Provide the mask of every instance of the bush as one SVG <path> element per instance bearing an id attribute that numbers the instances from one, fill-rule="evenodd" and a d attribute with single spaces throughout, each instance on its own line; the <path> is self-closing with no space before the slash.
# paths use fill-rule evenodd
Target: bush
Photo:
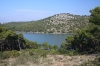
<path id="1" fill-rule="evenodd" d="M 68 54 L 68 50 L 61 48 L 57 50 L 60 52 L 58 53 L 63 54 Z"/>
<path id="2" fill-rule="evenodd" d="M 16 50 L 12 50 L 11 52 L 11 56 L 12 58 L 17 57 L 21 54 Z"/>
<path id="3" fill-rule="evenodd" d="M 43 50 L 40 55 L 42 57 L 46 57 L 48 53 L 48 51 L 44 50 Z"/>
<path id="4" fill-rule="evenodd" d="M 3 59 L 6 59 L 11 57 L 12 58 L 18 57 L 20 54 L 18 51 L 14 50 L 10 51 L 4 51 L 3 54 Z"/>
<path id="5" fill-rule="evenodd" d="M 52 49 L 50 52 L 50 54 L 59 54 L 59 51 L 57 50 Z"/>
<path id="6" fill-rule="evenodd" d="M 10 56 L 10 51 L 4 51 L 3 54 L 3 59 L 5 59 L 10 58 L 11 54 Z"/>

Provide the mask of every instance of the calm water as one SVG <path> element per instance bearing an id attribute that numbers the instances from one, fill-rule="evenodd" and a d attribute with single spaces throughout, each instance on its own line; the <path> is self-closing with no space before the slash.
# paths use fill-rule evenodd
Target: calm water
<path id="1" fill-rule="evenodd" d="M 27 33 L 23 33 L 24 38 L 25 38 L 31 41 L 35 41 L 40 44 L 42 44 L 44 42 L 48 42 L 48 44 L 52 45 L 56 45 L 60 46 L 61 44 L 61 43 L 65 42 L 65 38 L 70 35 L 72 34 L 41 34 Z"/>

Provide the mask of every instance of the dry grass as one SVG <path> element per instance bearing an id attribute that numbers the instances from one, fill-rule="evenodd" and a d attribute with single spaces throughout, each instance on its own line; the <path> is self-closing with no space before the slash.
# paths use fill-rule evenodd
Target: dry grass
<path id="1" fill-rule="evenodd" d="M 11 59 L 11 58 L 7 61 L 9 61 L 9 65 L 8 63 L 7 66 L 78 66 L 85 62 L 87 62 L 89 60 L 94 60 L 96 58 L 96 54 L 92 55 L 94 54 L 90 55 L 83 55 L 71 56 L 57 55 L 47 55 L 47 57 L 41 57 L 33 55 L 34 56 L 29 56 L 26 54 L 27 55 L 23 55 L 17 58 L 15 58 Z"/>

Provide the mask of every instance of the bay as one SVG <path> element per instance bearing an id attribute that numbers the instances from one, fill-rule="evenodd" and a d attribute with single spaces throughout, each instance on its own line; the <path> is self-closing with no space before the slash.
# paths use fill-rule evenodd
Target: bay
<path id="1" fill-rule="evenodd" d="M 65 42 L 66 37 L 72 34 L 41 34 L 37 33 L 39 34 L 31 33 L 22 33 L 24 37 L 25 38 L 31 41 L 37 42 L 39 44 L 43 44 L 41 43 L 46 42 L 51 45 L 56 45 L 60 46 L 63 42 Z"/>

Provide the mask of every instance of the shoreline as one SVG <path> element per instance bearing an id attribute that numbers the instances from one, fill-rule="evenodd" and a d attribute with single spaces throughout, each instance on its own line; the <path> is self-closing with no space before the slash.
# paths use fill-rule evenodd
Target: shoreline
<path id="1" fill-rule="evenodd" d="M 75 34 L 73 33 L 50 33 L 38 32 L 25 32 L 15 31 L 15 33 L 24 33 L 35 34 Z"/>

